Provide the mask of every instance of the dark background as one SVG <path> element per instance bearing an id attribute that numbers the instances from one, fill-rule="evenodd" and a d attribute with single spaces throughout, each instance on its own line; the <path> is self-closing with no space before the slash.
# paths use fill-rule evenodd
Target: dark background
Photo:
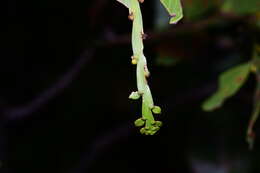
<path id="1" fill-rule="evenodd" d="M 252 109 L 252 103 L 255 85 L 254 76 L 250 76 L 247 82 L 236 95 L 227 101 L 223 107 L 213 112 L 208 113 L 201 110 L 201 103 L 217 89 L 217 75 L 230 67 L 250 59 L 255 38 L 259 37 L 259 30 L 252 30 L 255 19 L 255 13 L 244 14 L 222 13 L 219 2 L 211 6 L 205 1 L 207 9 L 198 15 L 194 9 L 188 9 L 197 2 L 183 1 L 188 15 L 177 25 L 167 27 L 163 30 L 156 30 L 158 14 L 155 2 L 146 0 L 142 6 L 145 28 L 148 34 L 145 44 L 145 51 L 152 76 L 149 80 L 156 104 L 162 106 L 163 114 L 157 117 L 164 125 L 156 136 L 142 136 L 133 125 L 134 120 L 140 117 L 141 103 L 128 100 L 128 95 L 135 90 L 135 68 L 130 64 L 131 50 L 130 37 L 131 23 L 127 18 L 128 10 L 116 1 L 100 0 L 77 0 L 73 1 L 49 0 L 9 0 L 0 2 L 2 16 L 0 40 L 1 44 L 0 55 L 0 173 L 47 173 L 124 172 L 146 172 L 153 173 L 166 172 L 189 173 L 252 173 L 259 172 L 259 123 L 255 124 L 256 140 L 254 151 L 249 151 L 245 138 L 247 125 Z"/>

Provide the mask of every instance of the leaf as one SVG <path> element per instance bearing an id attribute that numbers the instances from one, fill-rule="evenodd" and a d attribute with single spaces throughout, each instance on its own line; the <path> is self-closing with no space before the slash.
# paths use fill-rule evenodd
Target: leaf
<path id="1" fill-rule="evenodd" d="M 190 21 L 194 21 L 199 20 L 204 18 L 210 14 L 219 6 L 220 2 L 219 0 L 197 0 L 187 1 L 187 0 L 183 2 L 185 3 L 183 9 L 183 10 L 185 14 L 185 19 Z"/>
<path id="2" fill-rule="evenodd" d="M 159 51 L 159 54 L 157 58 L 156 59 L 156 64 L 160 66 L 163 66 L 168 67 L 173 66 L 179 63 L 180 62 L 180 58 L 178 57 L 174 57 L 170 55 L 163 55 L 166 53 L 160 53 Z"/>
<path id="3" fill-rule="evenodd" d="M 176 24 L 177 22 L 183 18 L 183 12 L 181 2 L 180 0 L 160 0 L 161 2 L 167 10 L 171 17 L 170 22 L 170 24 Z"/>
<path id="4" fill-rule="evenodd" d="M 226 99 L 234 95 L 241 87 L 245 82 L 248 76 L 250 71 L 251 63 L 244 63 L 228 70 L 222 73 L 219 78 L 219 87 L 216 93 L 214 94 L 208 99 L 204 102 L 202 106 L 203 110 L 207 111 L 211 111 L 221 106 Z"/>
<path id="5" fill-rule="evenodd" d="M 258 0 L 225 0 L 223 4 L 222 9 L 225 12 L 234 12 L 234 13 L 242 15 L 247 14 L 254 13 L 260 11 L 260 1 Z"/>
<path id="6" fill-rule="evenodd" d="M 116 0 L 126 6 L 128 8 L 130 8 L 130 0 Z"/>

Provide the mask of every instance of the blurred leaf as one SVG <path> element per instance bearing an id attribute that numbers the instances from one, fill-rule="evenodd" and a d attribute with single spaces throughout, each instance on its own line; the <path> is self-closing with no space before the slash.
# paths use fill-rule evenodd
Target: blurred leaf
<path id="1" fill-rule="evenodd" d="M 218 7 L 219 5 L 219 0 L 193 0 L 191 1 L 188 0 L 184 1 L 184 8 L 185 18 L 189 20 L 194 20 L 199 19 L 205 16 L 205 14 L 209 12 L 211 10 Z"/>
<path id="2" fill-rule="evenodd" d="M 256 17 L 257 21 L 256 24 L 259 29 L 260 27 L 260 11 L 256 13 Z"/>
<path id="3" fill-rule="evenodd" d="M 179 59 L 177 58 L 173 58 L 172 56 L 168 56 L 158 55 L 160 56 L 156 58 L 156 64 L 160 66 L 166 66 L 164 67 L 172 66 L 176 65 L 179 61 Z"/>
<path id="4" fill-rule="evenodd" d="M 260 11 L 260 1 L 258 0 L 225 0 L 223 4 L 222 9 L 225 12 L 233 12 L 240 15 L 254 13 Z"/>
<path id="5" fill-rule="evenodd" d="M 219 78 L 219 87 L 216 93 L 214 94 L 208 99 L 204 102 L 202 106 L 203 110 L 207 111 L 211 111 L 221 106 L 226 99 L 232 96 L 239 90 L 246 80 L 248 76 L 250 71 L 251 63 L 244 63 L 228 70 L 228 71 L 222 73 Z"/>
<path id="6" fill-rule="evenodd" d="M 170 24 L 175 24 L 180 20 L 182 19 L 183 15 L 182 7 L 181 4 L 180 0 L 160 0 L 161 2 L 167 10 L 171 17 Z"/>
<path id="7" fill-rule="evenodd" d="M 168 17 L 169 15 L 167 11 L 166 11 L 164 7 L 159 0 L 155 0 L 157 1 L 154 1 L 155 14 L 155 18 L 154 21 L 155 19 L 154 25 L 156 30 L 161 31 L 165 29 L 170 27 L 170 25 L 168 23 Z"/>

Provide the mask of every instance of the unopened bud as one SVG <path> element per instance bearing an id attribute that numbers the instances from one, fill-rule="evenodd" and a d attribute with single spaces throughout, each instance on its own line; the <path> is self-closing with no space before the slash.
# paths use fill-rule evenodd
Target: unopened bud
<path id="1" fill-rule="evenodd" d="M 140 118 L 138 119 L 134 122 L 134 123 L 136 127 L 140 127 L 144 125 L 145 123 L 146 122 L 142 119 Z"/>
<path id="2" fill-rule="evenodd" d="M 155 114 L 161 114 L 161 108 L 159 106 L 155 106 L 152 108 L 152 112 Z"/>
<path id="3" fill-rule="evenodd" d="M 150 73 L 147 67 L 147 65 L 144 66 L 144 71 L 145 77 L 149 77 L 150 75 Z"/>
<path id="4" fill-rule="evenodd" d="M 162 122 L 160 121 L 156 121 L 156 126 L 161 127 L 162 126 Z"/>
<path id="5" fill-rule="evenodd" d="M 136 100 L 140 98 L 140 94 L 136 91 L 137 92 L 133 92 L 129 95 L 129 99 L 131 99 Z"/>
<path id="6" fill-rule="evenodd" d="M 132 56 L 131 59 L 132 59 L 131 62 L 133 65 L 136 65 L 138 62 L 136 57 L 134 56 Z"/>
<path id="7" fill-rule="evenodd" d="M 145 128 L 141 128 L 140 131 L 141 134 L 145 134 L 146 131 Z"/>

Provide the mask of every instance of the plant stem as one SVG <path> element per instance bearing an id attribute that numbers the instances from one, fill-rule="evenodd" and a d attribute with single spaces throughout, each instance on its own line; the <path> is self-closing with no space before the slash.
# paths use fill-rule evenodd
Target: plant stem
<path id="1" fill-rule="evenodd" d="M 156 133 L 158 131 L 159 127 L 157 126 L 153 116 L 152 110 L 154 107 L 153 98 L 146 78 L 149 76 L 149 71 L 147 65 L 146 58 L 144 55 L 143 51 L 144 47 L 143 42 L 143 38 L 144 34 L 143 29 L 143 24 L 141 11 L 139 1 L 137 0 L 130 0 L 130 5 L 129 12 L 133 17 L 132 39 L 133 58 L 136 60 L 137 66 L 136 72 L 137 80 L 137 86 L 139 95 L 142 96 L 142 118 L 145 122 L 145 128 L 141 128 L 141 133 L 147 134 L 148 135 L 152 135 Z"/>

